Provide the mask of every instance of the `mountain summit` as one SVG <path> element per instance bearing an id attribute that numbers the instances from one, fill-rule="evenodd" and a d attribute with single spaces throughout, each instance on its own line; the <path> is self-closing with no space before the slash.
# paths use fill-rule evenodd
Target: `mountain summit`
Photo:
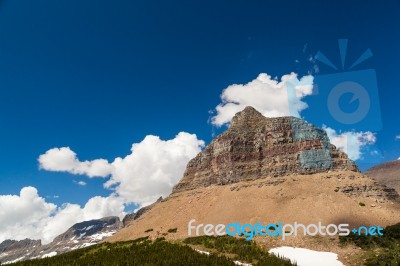
<path id="1" fill-rule="evenodd" d="M 290 117 L 266 118 L 253 108 L 249 107 L 236 114 L 227 130 L 212 141 L 207 147 L 188 163 L 186 171 L 170 196 L 153 204 L 132 219 L 127 219 L 124 227 L 107 241 L 131 240 L 140 237 L 179 239 L 188 237 L 188 222 L 195 218 L 197 224 L 227 224 L 237 222 L 254 224 L 260 222 L 265 223 L 316 224 L 320 223 L 324 225 L 345 223 L 352 227 L 373 225 L 386 226 L 400 222 L 400 207 L 399 196 L 397 192 L 360 173 L 354 162 L 348 159 L 346 154 L 336 149 L 330 142 L 324 131 L 298 118 Z M 338 252 L 346 252 L 339 248 L 338 239 L 333 241 L 331 237 L 310 237 L 299 236 L 284 240 L 276 238 L 259 237 L 254 239 L 267 247 L 286 246 L 301 246 L 311 248 L 336 245 Z"/>
<path id="2" fill-rule="evenodd" d="M 354 162 L 349 159 L 345 153 L 337 150 L 335 146 L 330 143 L 326 132 L 298 118 L 292 117 L 267 118 L 252 107 L 247 107 L 235 115 L 228 130 L 217 137 L 201 152 L 193 159 L 189 163 L 182 179 L 174 188 L 174 192 L 182 191 L 217 184 L 221 185 L 270 177 L 276 177 L 297 174 L 308 174 L 321 173 L 333 170 L 345 170 L 359 172 Z"/>

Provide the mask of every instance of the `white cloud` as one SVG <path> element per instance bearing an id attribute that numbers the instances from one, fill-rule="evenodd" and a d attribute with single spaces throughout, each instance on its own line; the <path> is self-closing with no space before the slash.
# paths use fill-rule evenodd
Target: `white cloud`
<path id="1" fill-rule="evenodd" d="M 47 203 L 43 198 L 39 197 L 35 188 L 31 187 L 25 187 L 20 191 L 20 195 L 0 195 L 0 242 L 5 239 L 10 238 L 14 239 L 31 238 L 36 238 L 41 235 L 41 230 L 45 225 L 45 220 L 57 211 L 57 206 L 51 203 Z"/>
<path id="2" fill-rule="evenodd" d="M 400 135 L 398 135 L 394 138 L 397 140 L 400 140 Z"/>
<path id="3" fill-rule="evenodd" d="M 343 132 L 337 133 L 335 130 L 324 125 L 323 128 L 327 133 L 331 143 L 335 145 L 338 149 L 347 153 L 348 157 L 353 160 L 357 160 L 362 158 L 362 149 L 367 146 L 375 144 L 376 140 L 376 135 L 371 132 Z"/>
<path id="4" fill-rule="evenodd" d="M 196 135 L 182 132 L 170 140 L 162 140 L 158 137 L 152 135 L 146 136 L 142 142 L 133 144 L 129 155 L 122 158 L 118 157 L 111 163 L 101 159 L 81 162 L 69 147 L 55 148 L 49 150 L 39 157 L 40 168 L 48 171 L 67 172 L 74 174 L 84 174 L 90 177 L 98 176 L 102 177 L 111 176 L 104 186 L 115 191 L 108 197 L 101 197 L 97 196 L 90 199 L 83 208 L 76 204 L 66 203 L 61 206 L 57 206 L 51 203 L 47 203 L 43 198 L 39 197 L 36 189 L 32 187 L 23 188 L 20 195 L 6 196 L 0 196 L 0 241 L 7 239 L 21 239 L 25 238 L 40 239 L 45 243 L 52 241 L 54 237 L 66 231 L 69 227 L 78 222 L 114 215 L 122 218 L 124 214 L 125 204 L 134 203 L 143 206 L 151 203 L 161 196 L 165 197 L 171 192 L 172 188 L 182 176 L 188 162 L 199 152 L 204 145 L 203 141 L 197 139 Z M 73 181 L 79 185 L 86 185 L 85 181 Z"/>
<path id="5" fill-rule="evenodd" d="M 78 185 L 82 186 L 86 186 L 87 183 L 83 181 L 78 181 L 74 180 L 73 182 Z"/>
<path id="6" fill-rule="evenodd" d="M 68 147 L 63 147 L 61 148 L 54 148 L 49 150 L 44 154 L 40 156 L 38 160 L 41 169 L 50 171 L 67 172 L 74 174 L 86 175 L 90 177 L 105 177 L 110 175 L 112 168 L 107 160 L 102 159 L 98 159 L 90 161 L 86 161 L 80 162 L 75 153 Z"/>
<path id="7" fill-rule="evenodd" d="M 118 216 L 121 218 L 125 215 L 124 210 L 124 202 L 121 198 L 111 195 L 108 197 L 101 197 L 97 196 L 90 199 L 83 208 L 76 204 L 67 203 L 59 207 L 54 204 L 46 202 L 43 198 L 39 196 L 36 188 L 32 187 L 25 187 L 20 190 L 20 195 L 0 195 L 0 243 L 6 239 L 15 239 L 19 240 L 27 238 L 36 239 L 41 239 L 44 243 L 48 243 L 52 241 L 54 237 L 64 232 L 75 223 L 88 220 L 101 218 L 107 216 Z"/>
<path id="8" fill-rule="evenodd" d="M 199 153 L 204 145 L 204 141 L 197 139 L 196 135 L 184 132 L 180 132 L 176 137 L 170 140 L 162 140 L 158 137 L 152 135 L 146 136 L 142 142 L 133 144 L 130 152 L 132 153 L 122 158 L 118 157 L 111 163 L 104 164 L 101 171 L 88 168 L 96 168 L 92 162 L 99 160 L 80 162 L 77 158 L 76 153 L 68 148 L 55 148 L 48 151 L 39 157 L 40 167 L 50 171 L 65 171 L 74 174 L 88 174 L 96 172 L 103 175 L 97 174 L 99 176 L 106 176 L 111 174 L 110 179 L 103 185 L 107 188 L 111 188 L 115 190 L 116 194 L 128 203 L 135 203 L 142 206 L 152 203 L 161 196 L 165 197 L 171 192 L 172 188 L 179 180 L 183 175 L 184 171 L 189 160 Z"/>
<path id="9" fill-rule="evenodd" d="M 165 141 L 156 136 L 149 135 L 141 142 L 132 145 L 131 152 L 132 153 L 123 158 L 116 158 L 113 163 L 114 171 L 111 178 L 105 185 L 105 187 L 116 185 L 116 192 L 129 202 L 133 202 L 143 206 L 151 203 L 161 196 L 165 197 L 171 192 L 172 188 L 179 180 L 183 175 L 184 171 L 189 160 L 199 153 L 204 144 L 203 140 L 198 140 L 196 135 L 181 132 L 173 139 Z"/>
<path id="10" fill-rule="evenodd" d="M 260 73 L 257 78 L 246 84 L 234 84 L 229 86 L 222 92 L 221 97 L 222 102 L 216 108 L 216 115 L 210 119 L 213 125 L 220 126 L 229 123 L 235 114 L 243 109 L 247 106 L 251 106 L 258 110 L 266 117 L 291 116 L 300 117 L 300 112 L 309 106 L 301 100 L 306 96 L 312 94 L 313 88 L 313 76 L 309 75 L 299 79 L 295 73 L 282 76 L 281 81 L 271 78 L 271 76 L 265 73 Z"/>

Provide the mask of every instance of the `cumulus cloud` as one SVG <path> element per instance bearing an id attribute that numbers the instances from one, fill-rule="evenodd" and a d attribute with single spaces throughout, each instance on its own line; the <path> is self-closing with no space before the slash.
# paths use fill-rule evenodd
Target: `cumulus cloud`
<path id="1" fill-rule="evenodd" d="M 197 135 L 181 132 L 170 140 L 161 140 L 158 136 L 148 135 L 140 143 L 136 143 L 132 145 L 130 154 L 124 157 L 118 157 L 111 164 L 103 160 L 100 167 L 95 162 L 102 160 L 80 162 L 77 158 L 77 154 L 67 147 L 51 149 L 39 157 L 40 168 L 51 171 L 64 171 L 73 174 L 85 174 L 90 177 L 111 175 L 110 179 L 103 185 L 107 188 L 113 189 L 119 197 L 128 203 L 135 203 L 141 206 L 149 204 L 156 200 L 161 196 L 165 197 L 171 192 L 172 188 L 179 180 L 182 176 L 188 162 L 199 152 L 204 145 L 204 141 L 197 139 Z"/>
<path id="2" fill-rule="evenodd" d="M 101 197 L 97 196 L 90 199 L 83 208 L 76 204 L 67 203 L 61 206 L 56 206 L 55 204 L 46 202 L 44 198 L 40 197 L 36 188 L 32 187 L 23 187 L 18 195 L 0 195 L 0 243 L 6 239 L 15 239 L 19 240 L 27 238 L 36 239 L 41 239 L 44 244 L 49 243 L 58 235 L 64 232 L 75 223 L 107 216 L 118 216 L 121 218 L 125 215 L 124 210 L 124 202 L 121 198 L 111 195 L 108 197 Z"/>
<path id="3" fill-rule="evenodd" d="M 49 203 L 39 196 L 37 190 L 31 186 L 22 189 L 20 195 L 12 195 L 0 196 L 0 241 L 7 239 L 22 239 L 26 238 L 41 239 L 45 243 L 52 241 L 54 237 L 62 233 L 75 223 L 87 220 L 96 219 L 107 216 L 117 216 L 121 218 L 125 215 L 124 210 L 126 204 L 134 203 L 140 206 L 148 205 L 161 196 L 165 197 L 171 192 L 172 188 L 182 176 L 187 164 L 204 146 L 204 141 L 197 139 L 197 135 L 181 132 L 172 139 L 168 140 L 161 140 L 158 136 L 148 135 L 139 143 L 134 143 L 131 148 L 131 153 L 124 157 L 118 157 L 111 163 L 102 159 L 98 159 L 90 161 L 80 161 L 76 153 L 68 147 L 53 148 L 38 157 L 40 168 L 44 170 L 60 172 L 66 172 L 77 175 L 86 175 L 90 177 L 105 177 L 110 176 L 104 186 L 113 190 L 112 194 L 108 197 L 97 196 L 92 198 L 82 207 L 76 204 L 66 203 L 60 206 Z M 73 182 L 84 187 L 87 182 L 74 180 Z"/>
<path id="4" fill-rule="evenodd" d="M 400 135 L 398 135 L 394 138 L 397 140 L 400 140 Z"/>
<path id="5" fill-rule="evenodd" d="M 348 157 L 353 160 L 357 160 L 362 158 L 362 149 L 368 145 L 372 145 L 376 143 L 376 135 L 370 131 L 364 132 L 343 132 L 337 133 L 335 130 L 324 125 L 323 128 L 326 132 L 332 144 L 333 144 L 340 150 L 347 153 Z"/>
<path id="6" fill-rule="evenodd" d="M 116 186 L 115 190 L 118 194 L 129 202 L 133 202 L 143 206 L 151 203 L 161 196 L 165 197 L 171 192 L 172 188 L 179 180 L 183 175 L 184 171 L 189 160 L 199 153 L 204 145 L 202 140 L 197 139 L 196 135 L 181 132 L 173 139 L 165 141 L 156 136 L 149 135 L 141 142 L 132 145 L 131 152 L 132 153 L 123 158 L 116 158 L 112 164 L 114 170 L 110 180 L 104 185 L 107 187 Z"/>
<path id="7" fill-rule="evenodd" d="M 313 88 L 313 76 L 309 75 L 299 79 L 295 73 L 288 74 L 282 76 L 280 81 L 274 79 L 269 75 L 265 73 L 260 73 L 257 78 L 246 84 L 234 84 L 227 87 L 222 93 L 220 97 L 222 102 L 216 107 L 216 115 L 211 118 L 212 125 L 221 126 L 230 122 L 234 115 L 238 112 L 242 110 L 247 106 L 252 106 L 267 117 L 291 116 L 300 117 L 300 112 L 309 107 L 302 99 L 306 96 L 312 94 Z"/>
<path id="8" fill-rule="evenodd" d="M 47 242 L 53 241 L 54 237 L 65 231 L 74 224 L 79 222 L 111 216 L 118 216 L 121 220 L 125 215 L 124 208 L 125 208 L 123 199 L 114 195 L 111 195 L 107 197 L 96 196 L 88 200 L 88 201 L 83 208 L 76 204 L 67 203 L 58 208 L 55 214 L 47 219 L 47 224 L 43 228 L 42 233 L 40 238 Z"/>
<path id="9" fill-rule="evenodd" d="M 102 159 L 98 159 L 90 161 L 85 161 L 81 162 L 77 157 L 76 153 L 72 151 L 69 147 L 63 147 L 61 148 L 54 148 L 49 150 L 44 154 L 40 156 L 38 160 L 41 169 L 50 171 L 67 172 L 74 174 L 86 175 L 90 177 L 105 177 L 111 175 L 112 168 L 107 160 Z"/>
<path id="10" fill-rule="evenodd" d="M 21 190 L 19 195 L 0 195 L 0 242 L 6 239 L 40 238 L 43 229 L 48 218 L 56 212 L 57 206 L 47 202 L 42 198 L 38 196 L 37 190 L 33 187 L 25 187 Z"/>

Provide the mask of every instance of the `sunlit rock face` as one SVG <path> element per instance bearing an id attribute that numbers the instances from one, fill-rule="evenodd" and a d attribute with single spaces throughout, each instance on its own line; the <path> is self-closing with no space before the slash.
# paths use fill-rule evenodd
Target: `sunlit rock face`
<path id="1" fill-rule="evenodd" d="M 327 134 L 322 130 L 298 118 L 292 117 L 266 118 L 252 107 L 248 107 L 235 115 L 228 130 L 217 137 L 200 153 L 193 159 L 189 163 L 182 179 L 174 188 L 175 192 L 217 184 L 221 185 L 269 177 L 276 177 L 297 174 L 309 174 L 340 170 L 359 171 L 354 162 L 349 159 L 345 153 L 337 150 L 335 146 L 330 144 Z"/>

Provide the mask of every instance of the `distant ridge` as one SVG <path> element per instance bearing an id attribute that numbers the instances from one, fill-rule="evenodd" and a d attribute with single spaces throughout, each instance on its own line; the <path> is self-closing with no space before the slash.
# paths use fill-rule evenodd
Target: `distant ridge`
<path id="1" fill-rule="evenodd" d="M 100 242 L 107 237 L 111 236 L 119 230 L 123 226 L 119 218 L 111 216 L 99 219 L 81 222 L 74 225 L 65 232 L 54 239 L 50 244 L 42 245 L 40 240 L 33 240 L 27 239 L 19 241 L 11 240 L 5 240 L 0 245 L 0 264 L 8 263 L 37 258 L 50 257 L 73 250 L 93 245 Z"/>
<path id="2" fill-rule="evenodd" d="M 383 184 L 391 188 L 397 189 L 396 190 L 399 194 L 400 192 L 400 160 L 396 160 L 377 165 L 369 169 L 365 172 L 365 174 Z"/>

